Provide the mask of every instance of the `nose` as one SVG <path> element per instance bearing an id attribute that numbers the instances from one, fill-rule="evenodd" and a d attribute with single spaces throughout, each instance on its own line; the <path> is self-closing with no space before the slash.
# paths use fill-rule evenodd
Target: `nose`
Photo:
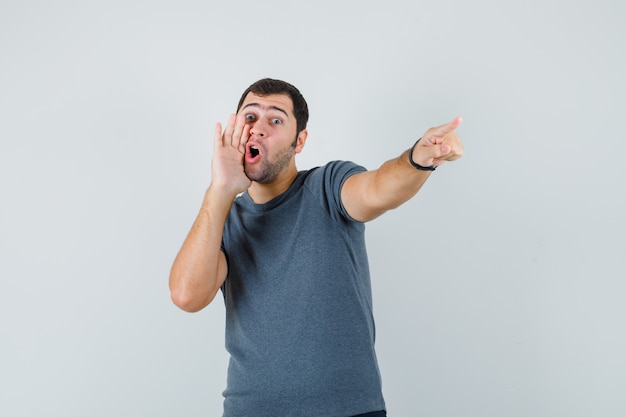
<path id="1" fill-rule="evenodd" d="M 250 136 L 263 137 L 264 137 L 264 134 L 262 130 L 257 128 L 258 127 L 254 127 L 250 129 Z"/>
<path id="2" fill-rule="evenodd" d="M 265 131 L 263 128 L 262 123 L 261 121 L 257 121 L 251 125 L 250 132 L 250 136 L 263 137 L 265 136 Z"/>

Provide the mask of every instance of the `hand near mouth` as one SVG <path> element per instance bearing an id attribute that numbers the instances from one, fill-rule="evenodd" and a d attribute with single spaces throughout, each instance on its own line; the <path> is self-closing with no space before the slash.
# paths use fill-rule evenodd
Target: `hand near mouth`
<path id="1" fill-rule="evenodd" d="M 212 164 L 212 175 L 211 186 L 215 186 L 225 195 L 233 198 L 250 187 L 251 181 L 246 175 L 244 171 L 244 158 L 246 150 L 246 143 L 250 135 L 249 131 L 250 127 L 246 124 L 243 116 L 230 115 L 226 128 L 222 133 L 222 123 L 217 123 L 215 127 L 215 134 Z"/>

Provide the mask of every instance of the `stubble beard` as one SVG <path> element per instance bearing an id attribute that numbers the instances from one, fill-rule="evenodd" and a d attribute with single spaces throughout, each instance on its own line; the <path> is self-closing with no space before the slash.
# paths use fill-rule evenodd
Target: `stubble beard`
<path id="1" fill-rule="evenodd" d="M 277 179 L 280 174 L 288 167 L 292 158 L 295 154 L 293 145 L 277 153 L 275 162 L 271 162 L 264 158 L 260 164 L 256 164 L 253 166 L 244 165 L 244 171 L 246 175 L 250 180 L 263 184 L 267 184 L 272 182 Z"/>

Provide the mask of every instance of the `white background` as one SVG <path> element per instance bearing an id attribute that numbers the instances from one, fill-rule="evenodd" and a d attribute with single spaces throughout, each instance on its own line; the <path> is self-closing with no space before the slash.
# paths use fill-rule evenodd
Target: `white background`
<path id="1" fill-rule="evenodd" d="M 386 1 L 382 2 L 208 1 L 34 1 L 0 0 L 0 416 L 220 416 L 227 361 L 224 346 L 223 303 L 220 299 L 198 314 L 183 313 L 170 302 L 167 281 L 170 265 L 196 214 L 209 181 L 213 124 L 234 111 L 240 93 L 255 80 L 268 76 L 288 80 L 300 89 L 310 105 L 309 139 L 297 166 L 303 170 L 336 159 L 349 159 L 373 169 L 410 146 L 426 129 L 463 115 L 464 159 L 440 168 L 414 200 L 368 225 L 367 236 L 373 279 L 378 351 L 389 416 L 617 417 L 626 415 L 626 307 L 624 121 L 626 110 L 626 7 L 624 1 Z"/>

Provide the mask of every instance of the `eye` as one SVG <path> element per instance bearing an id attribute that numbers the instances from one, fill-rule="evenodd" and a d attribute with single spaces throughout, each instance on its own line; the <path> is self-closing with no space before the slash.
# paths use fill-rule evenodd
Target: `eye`
<path id="1" fill-rule="evenodd" d="M 255 115 L 250 113 L 246 114 L 245 117 L 246 121 L 251 121 L 255 120 Z"/>
<path id="2" fill-rule="evenodd" d="M 282 124 L 282 120 L 278 118 L 275 118 L 271 119 L 272 124 Z"/>

